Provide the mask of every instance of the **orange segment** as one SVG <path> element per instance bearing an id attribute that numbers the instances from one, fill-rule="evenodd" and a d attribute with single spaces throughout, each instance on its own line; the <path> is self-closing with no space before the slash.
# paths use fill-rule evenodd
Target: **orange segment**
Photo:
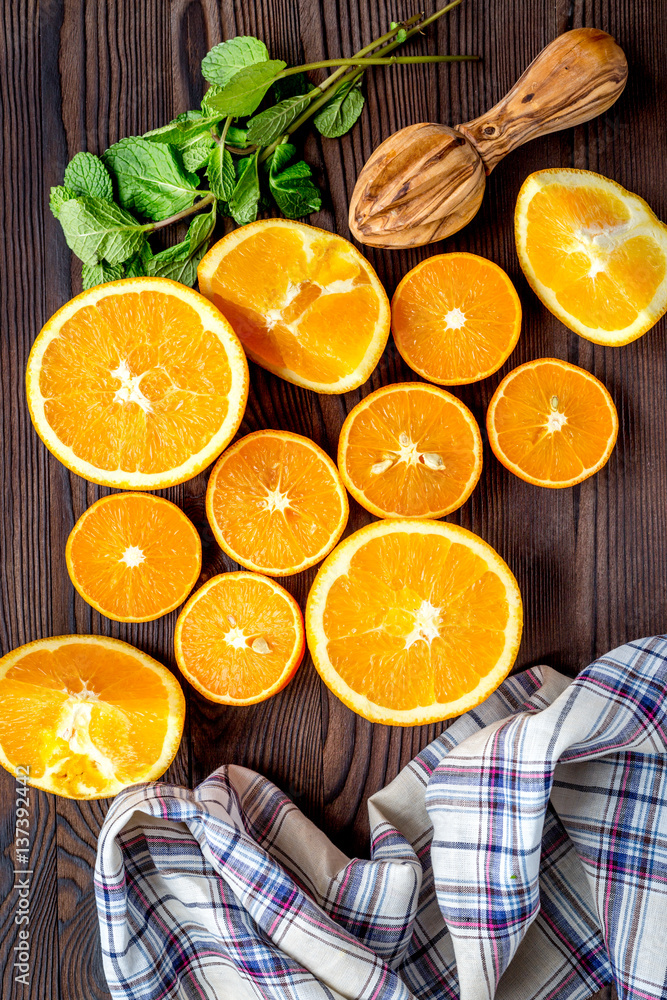
<path id="1" fill-rule="evenodd" d="M 149 494 L 127 493 L 103 497 L 86 510 L 70 533 L 66 548 L 66 564 L 72 583 L 84 600 L 107 617 L 124 622 L 150 621 L 163 616 L 183 603 L 201 572 L 201 542 L 195 527 L 181 510 L 169 501 Z"/>
<path id="2" fill-rule="evenodd" d="M 515 213 L 515 230 L 517 253 L 528 282 L 547 308 L 572 330 L 596 343 L 612 346 L 627 344 L 649 330 L 667 309 L 667 227 L 660 222 L 645 202 L 613 181 L 593 172 L 562 168 L 538 171 L 527 178 L 519 193 Z"/>
<path id="3" fill-rule="evenodd" d="M 39 640 L 17 648 L 0 659 L 0 763 L 15 775 L 17 767 L 29 766 L 30 785 L 70 798 L 88 799 L 112 796 L 128 785 L 161 777 L 178 750 L 184 723 L 185 703 L 181 688 L 171 673 L 154 659 L 125 642 L 100 636 L 72 635 Z"/>
<path id="4" fill-rule="evenodd" d="M 618 416 L 613 400 L 604 385 L 587 371 L 557 359 L 543 358 L 520 366 L 508 374 L 494 393 L 487 412 L 487 426 L 490 445 L 500 462 L 522 479 L 533 484 L 554 488 L 571 486 L 591 476 L 606 464 L 615 444 L 618 431 Z"/>
<path id="5" fill-rule="evenodd" d="M 339 439 L 338 464 L 342 479 L 350 493 L 370 512 L 380 517 L 441 517 L 459 507 L 467 500 L 479 479 L 482 467 L 482 440 L 476 421 L 466 406 L 450 393 L 422 383 L 406 383 L 384 387 L 366 397 L 350 412 L 343 425 Z"/>
<path id="6" fill-rule="evenodd" d="M 233 437 L 242 419 L 248 391 L 247 364 L 241 347 L 229 323 L 202 295 L 171 280 L 156 278 L 135 278 L 100 285 L 72 299 L 47 322 L 32 347 L 27 370 L 27 396 L 34 427 L 48 448 L 71 470 L 93 482 L 115 487 L 159 489 L 192 478 L 212 461 Z"/>
<path id="7" fill-rule="evenodd" d="M 346 493 L 335 465 L 322 449 L 309 439 L 287 431 L 262 430 L 240 439 L 220 457 L 211 474 L 207 488 L 206 505 L 208 519 L 218 544 L 236 561 L 247 568 L 273 576 L 291 575 L 319 562 L 333 547 L 345 528 L 349 511 Z"/>
<path id="8" fill-rule="evenodd" d="M 298 604 L 284 588 L 266 577 L 246 572 L 233 572 L 213 577 L 191 597 L 178 618 L 174 639 L 177 664 L 188 681 L 209 700 L 230 705 L 247 705 L 259 702 L 277 693 L 289 682 L 301 662 L 305 646 L 303 619 Z"/>
<path id="9" fill-rule="evenodd" d="M 516 346 L 521 328 L 521 305 L 515 289 L 507 274 L 493 262 L 473 254 L 460 252 L 433 256 L 423 261 L 406 274 L 396 289 L 391 306 L 391 324 L 396 346 L 407 364 L 426 379 L 440 384 L 453 385 L 475 382 L 486 377 L 499 369 Z"/>
<path id="10" fill-rule="evenodd" d="M 230 321 L 251 360 L 290 381 L 322 393 L 340 393 L 357 387 L 369 378 L 385 346 L 389 331 L 389 301 L 372 267 L 351 243 L 337 235 L 291 220 L 269 219 L 238 228 L 214 245 L 198 266 L 199 288 Z"/>
<path id="11" fill-rule="evenodd" d="M 522 603 L 517 583 L 507 565 L 487 543 L 466 529 L 442 521 L 394 521 L 374 522 L 345 539 L 324 562 L 309 594 L 306 615 L 307 640 L 315 665 L 325 683 L 347 706 L 371 721 L 397 725 L 422 725 L 463 713 L 485 699 L 507 675 L 517 654 L 522 630 Z"/>

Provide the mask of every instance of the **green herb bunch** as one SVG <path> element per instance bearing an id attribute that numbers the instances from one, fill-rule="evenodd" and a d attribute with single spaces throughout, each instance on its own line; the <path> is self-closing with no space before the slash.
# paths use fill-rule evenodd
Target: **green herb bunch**
<path id="1" fill-rule="evenodd" d="M 282 60 L 271 59 L 264 43 L 255 37 L 239 36 L 216 45 L 202 60 L 202 74 L 209 85 L 199 109 L 182 113 L 167 125 L 138 136 L 121 139 L 99 157 L 87 152 L 78 152 L 66 167 L 63 185 L 50 189 L 50 208 L 62 225 L 67 244 L 83 263 L 83 288 L 128 276 L 161 276 L 194 286 L 198 264 L 208 248 L 219 212 L 232 218 L 238 225 L 254 221 L 259 211 L 277 209 L 290 219 L 302 217 L 321 208 L 321 196 L 307 163 L 300 159 L 290 137 L 309 119 L 325 138 L 343 136 L 357 121 L 364 105 L 362 82 L 366 67 L 468 59 L 472 56 L 389 56 L 392 51 L 462 1 L 455 0 L 425 20 L 421 14 L 391 25 L 389 31 L 347 59 L 326 60 L 291 68 Z M 184 241 L 154 254 L 148 239 L 151 233 L 192 216 Z M 305 73 L 327 67 L 337 68 L 317 86 L 311 83 Z"/>

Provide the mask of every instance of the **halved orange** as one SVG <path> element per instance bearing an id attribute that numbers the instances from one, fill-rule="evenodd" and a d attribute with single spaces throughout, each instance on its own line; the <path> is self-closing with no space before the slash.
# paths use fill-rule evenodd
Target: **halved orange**
<path id="1" fill-rule="evenodd" d="M 223 550 L 242 566 L 272 576 L 292 575 L 321 561 L 337 542 L 346 525 L 349 511 L 347 496 L 336 467 L 326 453 L 310 439 L 288 431 L 263 430 L 247 435 L 223 453 L 211 473 L 206 494 L 206 511 L 214 536 Z"/>
<path id="2" fill-rule="evenodd" d="M 461 506 L 469 497 L 478 481 L 482 470 L 482 442 L 478 425 L 469 409 L 452 394 L 425 383 L 404 383 L 384 387 L 365 397 L 348 415 L 339 434 L 338 465 L 345 486 L 360 504 L 379 517 L 424 517 L 439 518 Z"/>
<path id="3" fill-rule="evenodd" d="M 540 170 L 528 176 L 519 192 L 515 213 L 515 233 L 517 253 L 528 282 L 546 307 L 565 325 L 588 340 L 608 346 L 620 346 L 635 340 L 649 330 L 667 310 L 667 228 L 655 215 L 645 201 L 604 176 L 588 171 L 565 168 Z"/>
<path id="4" fill-rule="evenodd" d="M 27 397 L 33 424 L 47 447 L 69 469 L 94 483 L 129 489 L 159 489 L 193 478 L 221 452 L 236 432 L 243 416 L 248 392 L 248 370 L 244 353 L 229 323 L 207 299 L 182 284 L 163 278 L 129 278 L 97 286 L 73 298 L 46 323 L 32 347 L 27 368 Z"/>
<path id="5" fill-rule="evenodd" d="M 386 293 L 371 265 L 349 241 L 329 232 L 287 219 L 260 220 L 232 231 L 211 248 L 198 266 L 199 288 L 230 321 L 251 360 L 292 383 L 323 393 L 342 393 L 358 387 L 368 379 L 386 346 L 390 325 L 390 310 Z"/>
<path id="6" fill-rule="evenodd" d="M 555 358 L 542 358 L 519 366 L 505 377 L 492 397 L 487 413 L 487 427 L 490 445 L 498 460 L 517 476 L 532 484 L 553 488 L 572 486 L 591 476 L 606 464 L 615 444 L 618 431 L 618 416 L 612 397 L 601 381 L 583 369 Z"/>
<path id="7" fill-rule="evenodd" d="M 18 647 L 0 659 L 0 763 L 13 774 L 28 768 L 30 785 L 68 798 L 91 799 L 112 796 L 130 784 L 158 779 L 169 766 L 178 749 L 184 725 L 185 702 L 179 683 L 168 670 L 151 657 L 123 641 L 102 636 L 70 635 L 43 639 Z"/>
<path id="8" fill-rule="evenodd" d="M 285 589 L 265 576 L 243 571 L 221 574 L 210 579 L 190 599 L 179 615 L 174 638 L 176 659 L 180 669 L 189 682 L 209 700 L 228 705 L 250 705 L 264 700 L 279 692 L 291 680 L 303 657 L 305 642 L 303 619 L 298 604 Z"/>
<path id="9" fill-rule="evenodd" d="M 466 529 L 441 521 L 386 520 L 370 524 L 345 539 L 324 562 L 309 594 L 306 612 L 306 635 L 313 661 L 324 682 L 344 704 L 370 721 L 401 726 L 427 724 L 463 713 L 483 701 L 506 677 L 518 652 L 522 628 L 522 602 L 517 582 L 505 562 L 486 542 Z"/>
<path id="10" fill-rule="evenodd" d="M 195 584 L 201 570 L 201 543 L 197 530 L 185 514 L 174 504 L 153 494 L 125 493 L 103 497 L 86 510 L 76 523 L 69 536 L 66 547 L 66 564 L 73 585 L 85 601 L 108 618 L 124 622 L 150 621 L 165 615 L 183 603 Z"/>
<path id="11" fill-rule="evenodd" d="M 498 370 L 516 346 L 520 333 L 522 312 L 519 297 L 508 275 L 492 261 L 470 253 L 456 252 L 429 257 L 406 274 L 395 291 L 391 305 L 391 326 L 396 346 L 407 364 L 427 380 L 445 385 L 457 385 L 479 381 Z"/>

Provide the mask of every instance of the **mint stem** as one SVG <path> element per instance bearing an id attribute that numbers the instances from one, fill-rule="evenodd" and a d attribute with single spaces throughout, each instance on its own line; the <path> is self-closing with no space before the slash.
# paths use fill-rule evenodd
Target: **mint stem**
<path id="1" fill-rule="evenodd" d="M 360 58 L 356 56 L 345 59 L 330 59 L 295 67 L 282 71 L 275 79 L 279 79 L 300 73 L 333 66 L 347 67 L 384 66 L 400 64 L 435 63 L 458 61 L 470 61 L 477 60 L 481 57 L 475 55 L 435 55 L 431 56 L 392 56 L 388 58 L 374 57 L 368 57 Z"/>
<path id="2" fill-rule="evenodd" d="M 197 213 L 215 201 L 215 197 L 212 192 L 201 192 L 206 195 L 193 205 L 172 216 L 154 223 L 151 223 L 143 227 L 145 232 L 153 232 L 178 222 L 192 215 Z"/>

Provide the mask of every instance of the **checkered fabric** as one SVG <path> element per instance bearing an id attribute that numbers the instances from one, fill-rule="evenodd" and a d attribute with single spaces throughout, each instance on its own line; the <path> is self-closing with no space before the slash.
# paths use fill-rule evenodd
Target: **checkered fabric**
<path id="1" fill-rule="evenodd" d="M 667 824 L 666 751 L 667 636 L 630 642 L 594 662 L 572 682 L 548 667 L 534 668 L 507 680 L 484 704 L 460 718 L 369 802 L 372 860 L 348 860 L 269 780 L 233 764 L 216 771 L 194 791 L 159 783 L 128 788 L 112 804 L 100 835 L 95 878 L 104 965 L 112 997 L 128 1000 L 335 1000 L 427 1000 L 583 1000 L 613 978 L 620 1000 L 667 999 Z"/>

